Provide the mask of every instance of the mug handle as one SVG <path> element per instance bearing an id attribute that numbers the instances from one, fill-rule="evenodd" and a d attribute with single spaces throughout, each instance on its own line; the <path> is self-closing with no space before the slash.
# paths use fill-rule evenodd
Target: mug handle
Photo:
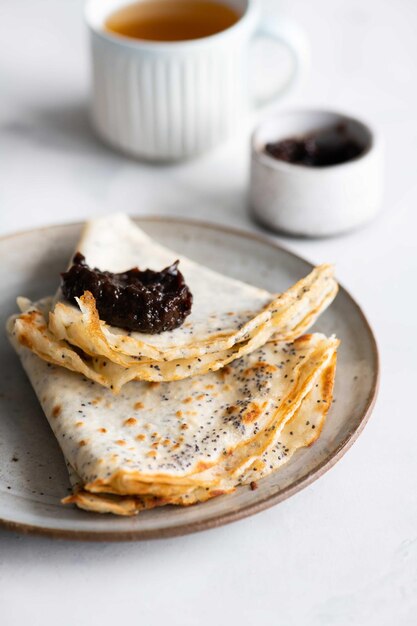
<path id="1" fill-rule="evenodd" d="M 296 22 L 281 15 L 276 22 L 273 18 L 263 18 L 254 35 L 254 39 L 260 38 L 272 40 L 287 48 L 290 53 L 292 62 L 292 68 L 287 79 L 273 91 L 273 93 L 265 97 L 252 96 L 253 105 L 257 108 L 266 105 L 291 88 L 304 72 L 308 69 L 310 62 L 310 47 L 308 39 L 303 30 Z"/>

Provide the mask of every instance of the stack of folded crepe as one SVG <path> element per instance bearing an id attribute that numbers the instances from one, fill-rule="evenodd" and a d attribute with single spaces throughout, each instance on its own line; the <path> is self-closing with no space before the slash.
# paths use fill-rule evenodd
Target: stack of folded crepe
<path id="1" fill-rule="evenodd" d="M 93 294 L 85 292 L 74 305 L 64 300 L 61 292 L 35 303 L 19 298 L 21 313 L 8 320 L 8 334 L 19 355 L 68 464 L 74 494 L 64 499 L 88 510 L 126 515 L 164 504 L 188 505 L 233 491 L 240 485 L 252 483 L 278 469 L 299 448 L 311 444 L 319 435 L 332 398 L 338 340 L 318 333 L 304 334 L 335 296 L 338 288 L 330 265 L 320 266 L 286 292 L 276 295 L 221 275 L 157 244 L 122 214 L 89 222 L 77 247 L 90 266 L 118 273 L 132 267 L 160 269 L 179 259 L 180 268 L 193 295 L 193 310 L 181 327 L 158 334 L 144 334 L 113 327 L 100 320 Z"/>

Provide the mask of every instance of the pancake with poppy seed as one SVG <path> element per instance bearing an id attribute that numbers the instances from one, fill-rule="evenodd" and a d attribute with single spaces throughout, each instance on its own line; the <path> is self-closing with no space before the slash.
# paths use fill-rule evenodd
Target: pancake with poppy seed
<path id="1" fill-rule="evenodd" d="M 221 494 L 219 489 L 197 488 L 184 494 L 178 493 L 166 493 L 162 496 L 130 495 L 120 495 L 86 491 L 82 485 L 82 481 L 69 465 L 70 482 L 73 486 L 73 494 L 64 498 L 63 502 L 68 504 L 72 503 L 85 510 L 103 513 L 112 513 L 118 515 L 133 515 L 145 509 L 168 504 L 185 505 L 195 504 L 219 495 L 225 495 L 244 485 L 250 485 L 251 489 L 258 487 L 258 480 L 269 475 L 279 469 L 290 460 L 294 453 L 300 448 L 312 445 L 319 436 L 332 400 L 332 393 L 336 361 L 336 354 L 332 360 L 292 418 L 283 428 L 279 436 L 257 460 L 253 461 L 252 466 L 246 470 L 236 484 L 236 480 L 224 479 Z M 146 494 L 146 485 L 143 493 Z"/>
<path id="2" fill-rule="evenodd" d="M 11 340 L 19 355 L 67 461 L 78 477 L 79 485 L 70 500 L 83 508 L 129 514 L 145 508 L 167 504 L 191 504 L 234 490 L 238 485 L 268 474 L 285 462 L 298 447 L 308 444 L 320 430 L 319 425 L 328 409 L 334 374 L 334 362 L 338 341 L 319 334 L 307 335 L 291 343 L 270 342 L 219 371 L 182 381 L 156 384 L 136 381 L 126 384 L 117 397 L 101 386 L 67 369 L 48 364 L 15 339 L 12 322 L 9 326 Z M 318 420 L 315 430 L 302 427 L 302 421 Z M 317 393 L 322 394 L 323 403 L 313 402 Z M 293 441 L 286 430 L 287 424 L 292 424 Z"/>
<path id="3" fill-rule="evenodd" d="M 46 300 L 34 305 L 22 300 L 23 315 L 15 319 L 15 337 L 25 345 L 29 345 L 39 357 L 77 372 L 117 392 L 130 380 L 173 381 L 218 370 L 234 360 L 255 350 L 271 339 L 290 341 L 304 333 L 330 303 L 337 292 L 337 284 L 333 277 L 333 268 L 328 265 L 320 266 L 284 293 L 276 295 L 216 273 L 164 248 L 153 241 L 123 215 L 115 215 L 89 223 L 78 246 L 91 266 L 99 266 L 116 272 L 131 266 L 162 266 L 176 258 L 193 295 L 192 311 L 183 325 L 176 329 L 156 334 L 129 332 L 110 326 L 100 319 L 93 295 L 87 291 L 76 299 L 77 305 L 71 304 L 62 299 L 59 291 L 57 301 Z"/>
<path id="4" fill-rule="evenodd" d="M 298 449 L 311 444 L 318 437 L 331 402 L 338 339 L 318 334 L 304 334 L 335 297 L 338 288 L 330 265 L 321 265 L 281 294 L 274 294 L 219 274 L 159 245 L 134 225 L 125 215 L 114 215 L 89 222 L 78 245 L 73 267 L 64 275 L 66 300 L 61 292 L 34 303 L 24 298 L 17 299 L 21 312 L 8 320 L 8 335 L 26 371 L 67 462 L 74 493 L 63 501 L 91 511 L 128 515 L 163 505 L 192 505 L 255 483 L 284 465 Z"/>

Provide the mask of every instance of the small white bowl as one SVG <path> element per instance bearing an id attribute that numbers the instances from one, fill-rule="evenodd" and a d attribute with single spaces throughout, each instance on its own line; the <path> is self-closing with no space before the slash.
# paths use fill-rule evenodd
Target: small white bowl
<path id="1" fill-rule="evenodd" d="M 315 110 L 300 110 L 280 114 L 261 123 L 253 133 L 250 182 L 250 204 L 254 217 L 262 223 L 274 230 L 296 235 L 315 237 L 335 235 L 359 227 L 374 218 L 380 208 L 382 196 L 382 146 L 374 132 L 367 124 L 346 115 L 334 112 Z M 341 164 L 318 167 L 313 167 L 289 163 L 275 159 L 264 151 L 267 143 L 304 135 L 344 124 L 349 135 L 364 146 L 364 151 L 360 156 Z"/>

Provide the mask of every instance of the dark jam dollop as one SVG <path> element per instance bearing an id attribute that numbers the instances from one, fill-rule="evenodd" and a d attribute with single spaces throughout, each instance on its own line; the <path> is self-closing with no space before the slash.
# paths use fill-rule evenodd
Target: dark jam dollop
<path id="1" fill-rule="evenodd" d="M 357 140 L 350 136 L 345 124 L 340 124 L 335 127 L 330 128 L 300 137 L 295 137 L 286 139 L 276 142 L 267 143 L 264 149 L 267 154 L 276 159 L 290 163 L 314 167 L 320 167 L 334 165 L 346 162 L 358 157 L 364 152 L 364 148 Z"/>
<path id="2" fill-rule="evenodd" d="M 83 295 L 85 291 L 91 292 L 95 299 L 100 318 L 111 325 L 134 331 L 155 334 L 174 329 L 182 325 L 185 319 L 191 313 L 192 295 L 179 269 L 177 261 L 159 272 L 148 269 L 141 271 L 136 267 L 121 273 L 113 273 L 89 267 L 85 262 L 85 257 L 77 251 L 73 259 L 73 264 L 69 270 L 62 274 L 62 290 L 64 297 L 72 303 L 75 298 Z"/>

